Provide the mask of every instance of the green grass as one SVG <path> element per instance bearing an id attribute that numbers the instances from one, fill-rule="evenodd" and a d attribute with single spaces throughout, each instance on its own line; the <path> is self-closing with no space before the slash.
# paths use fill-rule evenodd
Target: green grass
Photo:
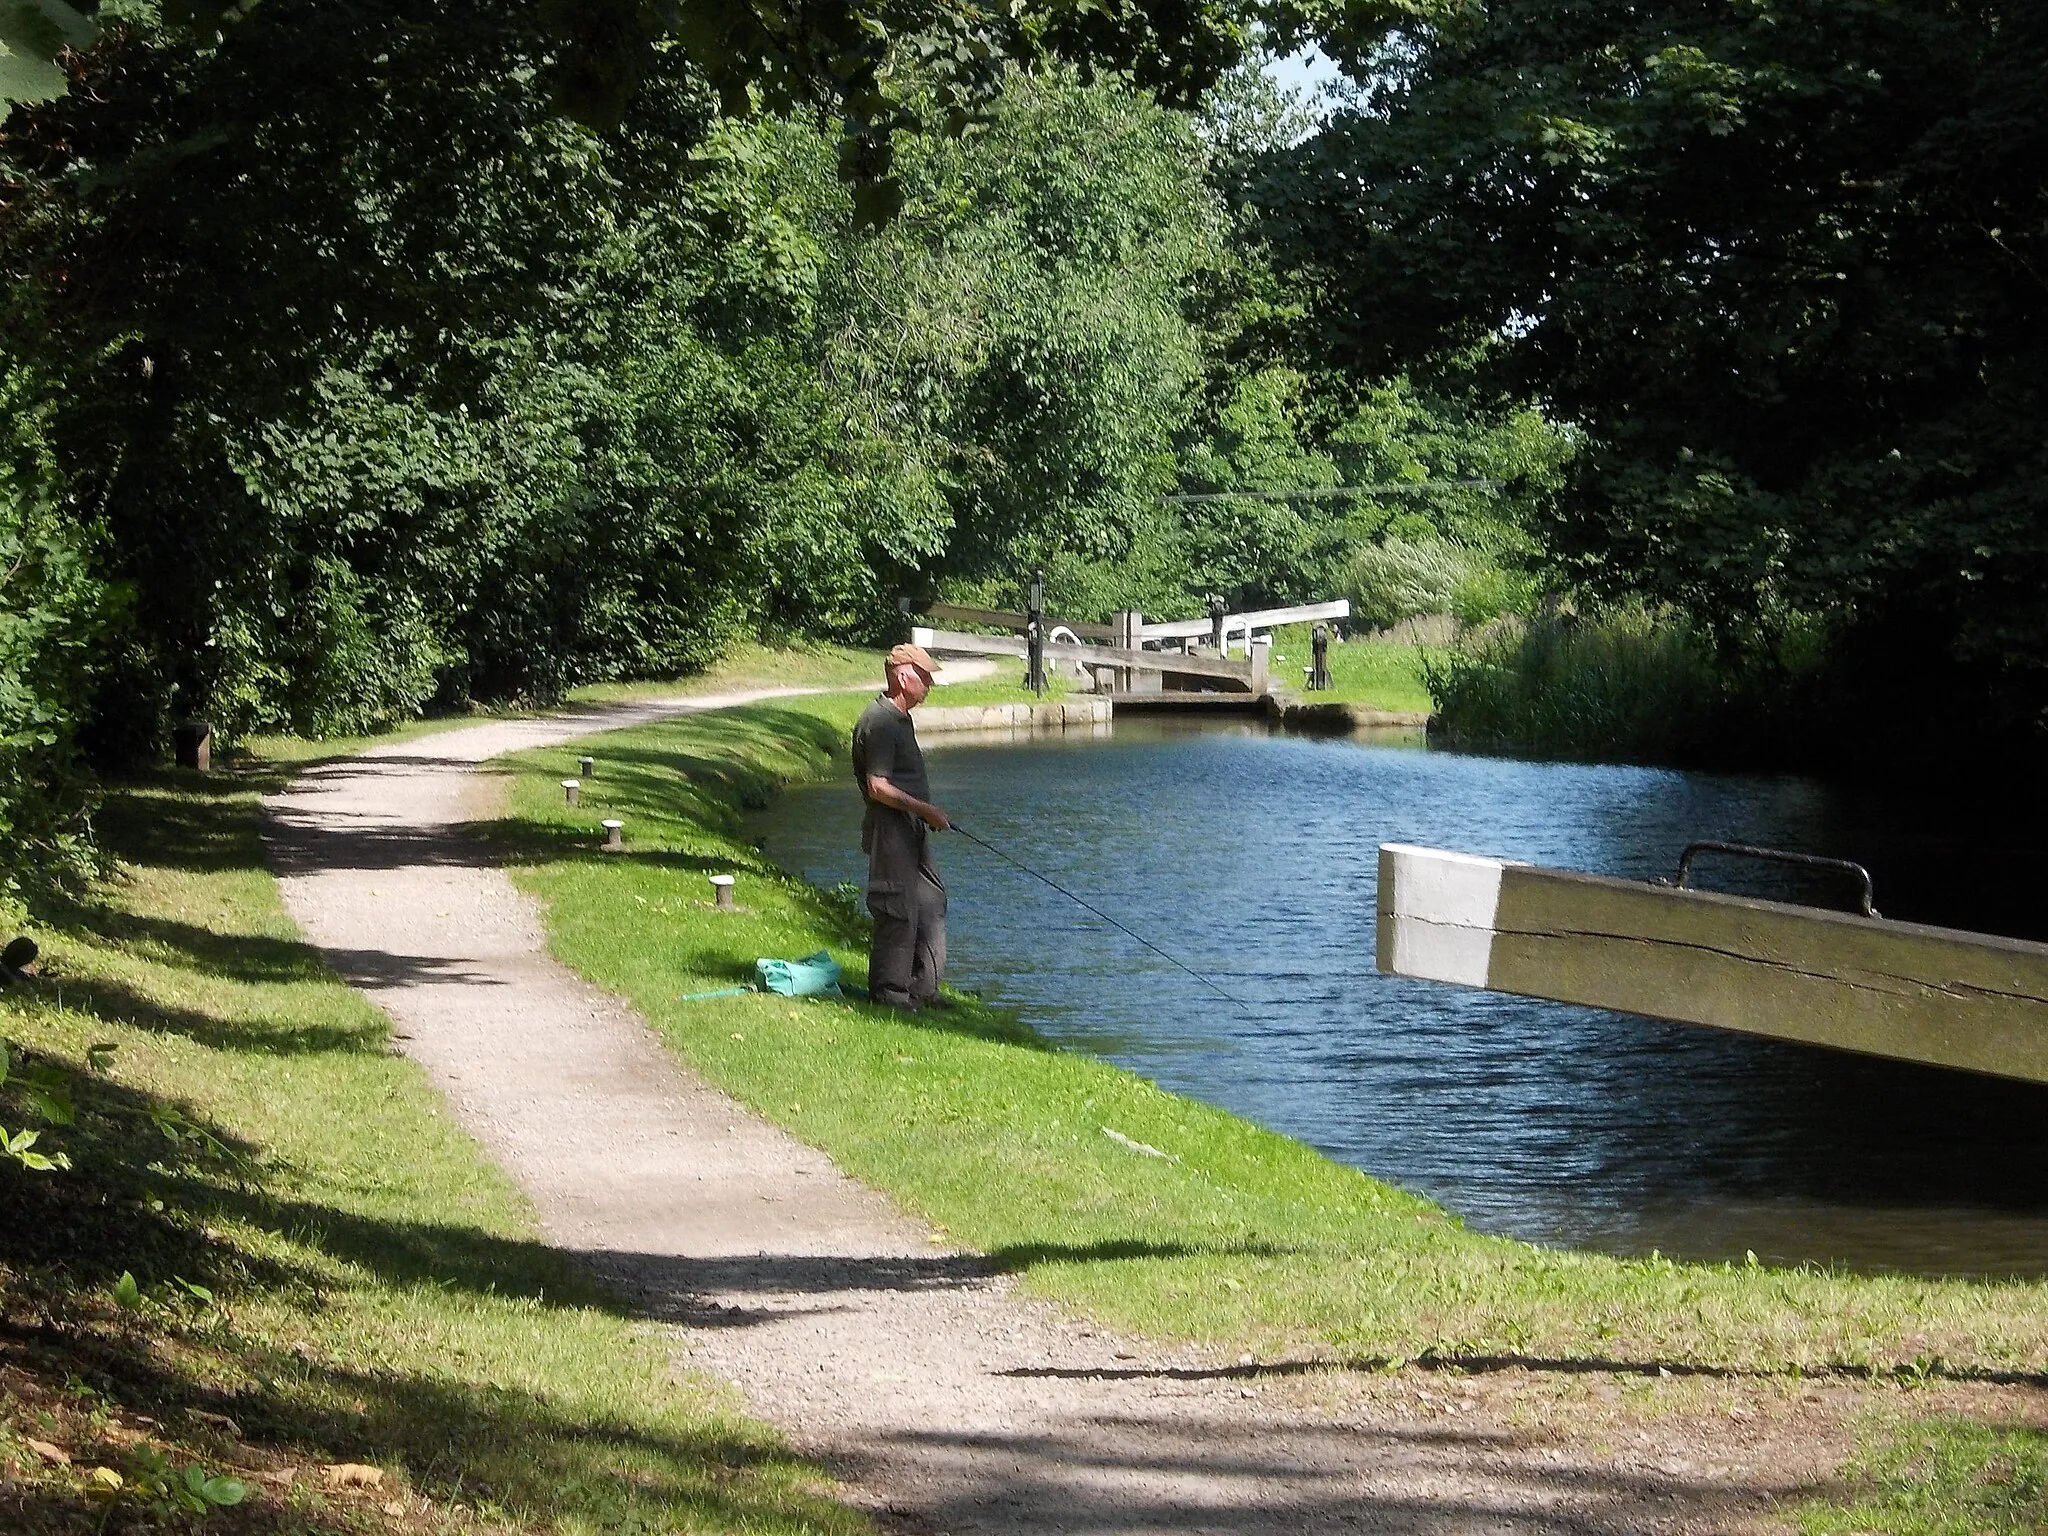
<path id="1" fill-rule="evenodd" d="M 713 667 L 687 677 L 587 685 L 570 691 L 571 703 L 632 702 L 684 694 L 718 693 L 758 687 L 853 688 L 882 685 L 883 660 L 881 651 L 834 645 L 822 642 L 775 647 L 750 642 L 734 645 Z"/>
<path id="2" fill-rule="evenodd" d="M 1880 1423 L 1867 1434 L 1862 1449 L 1846 1470 L 1852 1491 L 1846 1501 L 1814 1504 L 1802 1513 L 1799 1528 L 1809 1536 L 1852 1536 L 1856 1533 L 1882 1533 L 1886 1536 L 2022 1536 L 2048 1528 L 2048 1434 L 2034 1426 L 1984 1423 L 1955 1413 Z"/>
<path id="3" fill-rule="evenodd" d="M 0 1529 L 21 1534 L 159 1529 L 147 1509 L 152 1461 L 239 1476 L 253 1497 L 206 1522 L 226 1532 L 517 1529 L 583 1535 L 679 1531 L 855 1533 L 866 1524 L 822 1494 L 818 1477 L 708 1386 L 676 1377 L 662 1332 L 614 1310 L 541 1241 L 523 1201 L 450 1120 L 420 1070 L 390 1051 L 385 1017 L 340 983 L 298 937 L 262 861 L 256 799 L 270 779 L 247 770 L 208 778 L 169 774 L 113 791 L 99 821 L 121 874 L 79 900 L 38 914 L 44 957 L 35 991 L 0 1000 L 0 1031 L 14 1046 L 15 1082 L 0 1089 L 0 1125 L 29 1124 L 20 1069 L 47 1069 L 67 1082 L 79 1105 L 74 1126 L 44 1128 L 42 1149 L 68 1152 L 72 1170 L 42 1174 L 0 1165 Z M 383 1470 L 375 1490 L 329 1490 L 320 1469 L 349 1461 Z M 122 1271 L 132 1271 L 142 1297 L 131 1311 L 113 1298 Z M 116 1046 L 106 1077 L 85 1069 L 89 1046 Z M 124 1479 L 111 1505 L 95 1494 L 97 1467 Z M 33 1439 L 70 1453 L 68 1468 L 29 1445 Z M 209 1305 L 179 1281 L 211 1290 Z"/>
<path id="4" fill-rule="evenodd" d="M 572 704 L 629 702 L 772 687 L 841 689 L 881 684 L 883 652 L 818 642 L 776 647 L 753 642 L 735 643 L 715 665 L 688 676 L 586 685 L 570 690 L 566 701 Z M 252 735 L 238 744 L 240 756 L 256 764 L 302 766 L 355 753 L 374 746 L 410 741 L 494 719 L 525 718 L 535 711 L 508 706 L 403 721 L 371 736 L 311 738 L 271 733 Z"/>
<path id="5" fill-rule="evenodd" d="M 1428 713 L 1434 706 L 1424 678 L 1425 666 L 1440 653 L 1424 647 L 1378 642 L 1354 641 L 1329 648 L 1332 689 L 1314 694 L 1303 693 L 1304 671 L 1311 661 L 1310 626 L 1290 626 L 1274 632 L 1274 653 L 1270 666 L 1275 683 L 1314 701 L 1354 703 L 1392 712 Z"/>
<path id="6" fill-rule="evenodd" d="M 1236 1348 L 1377 1363 L 1425 1356 L 1471 1363 L 1507 1358 L 1585 1366 L 1868 1373 L 2040 1369 L 2048 1360 L 2048 1287 L 1622 1260 L 1473 1235 L 1438 1209 L 1284 1139 L 1081 1054 L 1048 1049 L 1014 1020 L 970 1002 L 946 1012 L 904 1017 L 857 1002 L 791 1002 L 766 996 L 688 1003 L 678 997 L 747 979 L 755 957 L 833 949 L 857 990 L 864 977 L 863 928 L 853 907 L 777 873 L 744 841 L 740 810 L 767 805 L 781 780 L 843 770 L 843 737 L 859 699 L 788 700 L 621 733 L 509 761 L 510 812 L 493 830 L 521 866 L 516 877 L 548 903 L 554 949 L 569 965 L 631 999 L 681 1055 L 719 1085 L 1022 1277 L 1027 1288 L 1134 1332 Z M 563 808 L 555 782 L 575 751 L 594 748 L 604 768 L 579 811 Z M 630 828 L 631 856 L 609 860 L 594 853 L 598 818 L 617 814 Z M 736 872 L 742 913 L 714 914 L 704 876 Z"/>

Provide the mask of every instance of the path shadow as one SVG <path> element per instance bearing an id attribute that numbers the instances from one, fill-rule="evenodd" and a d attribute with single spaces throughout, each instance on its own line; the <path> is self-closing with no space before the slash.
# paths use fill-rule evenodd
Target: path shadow
<path id="1" fill-rule="evenodd" d="M 1487 1532 L 1542 1532 L 1549 1536 L 1634 1536 L 1651 1529 L 1721 1530 L 1752 1526 L 1760 1512 L 1818 1495 L 1824 1484 L 1751 1472 L 1729 1477 L 1603 1458 L 1600 1465 L 1561 1465 L 1546 1437 L 1520 1432 L 1376 1423 L 1301 1425 L 1162 1414 L 1103 1413 L 1059 1430 L 927 1430 L 887 1434 L 832 1459 L 842 1475 L 887 1486 L 904 1461 L 916 1465 L 917 1524 L 933 1531 L 1144 1533 L 1267 1536 L 1365 1531 L 1430 1536 Z"/>
<path id="2" fill-rule="evenodd" d="M 1005 1272 L 1021 1272 L 1043 1264 L 1111 1262 L 1138 1259 L 1173 1259 L 1197 1257 L 1289 1258 L 1307 1251 L 1297 1246 L 1253 1241 L 1225 1240 L 1210 1242 L 1188 1241 L 1162 1241 L 1133 1238 L 1104 1240 L 1080 1244 L 1044 1243 L 1017 1244 L 991 1250 L 988 1258 Z"/>
<path id="3" fill-rule="evenodd" d="M 205 873 L 261 867 L 260 845 L 248 817 L 223 814 L 228 803 L 275 790 L 284 782 L 285 774 L 268 768 L 257 770 L 233 767 L 210 774 L 164 768 L 112 781 L 94 817 L 94 832 L 105 848 L 121 858 L 158 867 Z"/>
<path id="4" fill-rule="evenodd" d="M 40 903 L 35 916 L 48 927 L 83 931 L 102 943 L 140 943 L 150 960 L 230 982 L 270 984 L 329 979 L 319 950 L 302 941 L 249 932 L 224 932 L 176 919 L 136 913 L 96 896 L 57 895 Z"/>
<path id="5" fill-rule="evenodd" d="M 434 983 L 455 983 L 477 987 L 509 987 L 513 983 L 474 968 L 467 961 L 455 958 L 404 954 L 383 950 L 355 949 L 329 949 L 322 952 L 334 971 L 352 986 L 367 993 Z"/>
<path id="6" fill-rule="evenodd" d="M 416 829 L 386 818 L 363 815 L 344 819 L 331 811 L 311 812 L 288 806 L 268 810 L 264 823 L 263 848 L 271 869 L 281 876 L 310 875 L 339 871 L 392 871 L 410 868 L 496 869 L 501 862 L 500 852 L 471 835 L 462 823 Z"/>

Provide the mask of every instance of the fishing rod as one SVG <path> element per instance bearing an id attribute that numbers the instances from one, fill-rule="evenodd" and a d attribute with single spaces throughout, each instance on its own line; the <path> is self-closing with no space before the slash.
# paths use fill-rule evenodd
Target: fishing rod
<path id="1" fill-rule="evenodd" d="M 1103 911 L 1044 874 L 954 822 L 950 829 L 1026 874 L 1046 885 L 1186 974 L 1194 978 L 1249 1015 L 1250 1005 L 1224 988 L 1212 978 L 1194 969 Z"/>

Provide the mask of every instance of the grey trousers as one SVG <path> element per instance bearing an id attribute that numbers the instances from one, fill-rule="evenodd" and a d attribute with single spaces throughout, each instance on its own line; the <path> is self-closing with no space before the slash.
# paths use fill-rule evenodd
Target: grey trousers
<path id="1" fill-rule="evenodd" d="M 880 869 L 870 879 L 866 900 L 874 924 L 870 953 L 870 998 L 876 1002 L 915 1010 L 935 1000 L 946 965 L 946 891 L 927 852 L 910 870 Z"/>

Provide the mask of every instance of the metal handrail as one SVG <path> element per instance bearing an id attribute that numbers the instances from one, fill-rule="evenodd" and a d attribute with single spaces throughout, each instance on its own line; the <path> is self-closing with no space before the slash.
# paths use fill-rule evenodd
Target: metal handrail
<path id="1" fill-rule="evenodd" d="M 1676 880 L 1672 882 L 1677 889 L 1687 889 L 1693 860 L 1700 852 L 1712 852 L 1846 872 L 1855 876 L 1860 883 L 1859 908 L 1862 915 L 1873 918 L 1882 916 L 1874 906 L 1874 888 L 1871 875 L 1861 864 L 1848 860 L 1743 844 L 1700 839 L 1688 844 L 1679 858 Z"/>

